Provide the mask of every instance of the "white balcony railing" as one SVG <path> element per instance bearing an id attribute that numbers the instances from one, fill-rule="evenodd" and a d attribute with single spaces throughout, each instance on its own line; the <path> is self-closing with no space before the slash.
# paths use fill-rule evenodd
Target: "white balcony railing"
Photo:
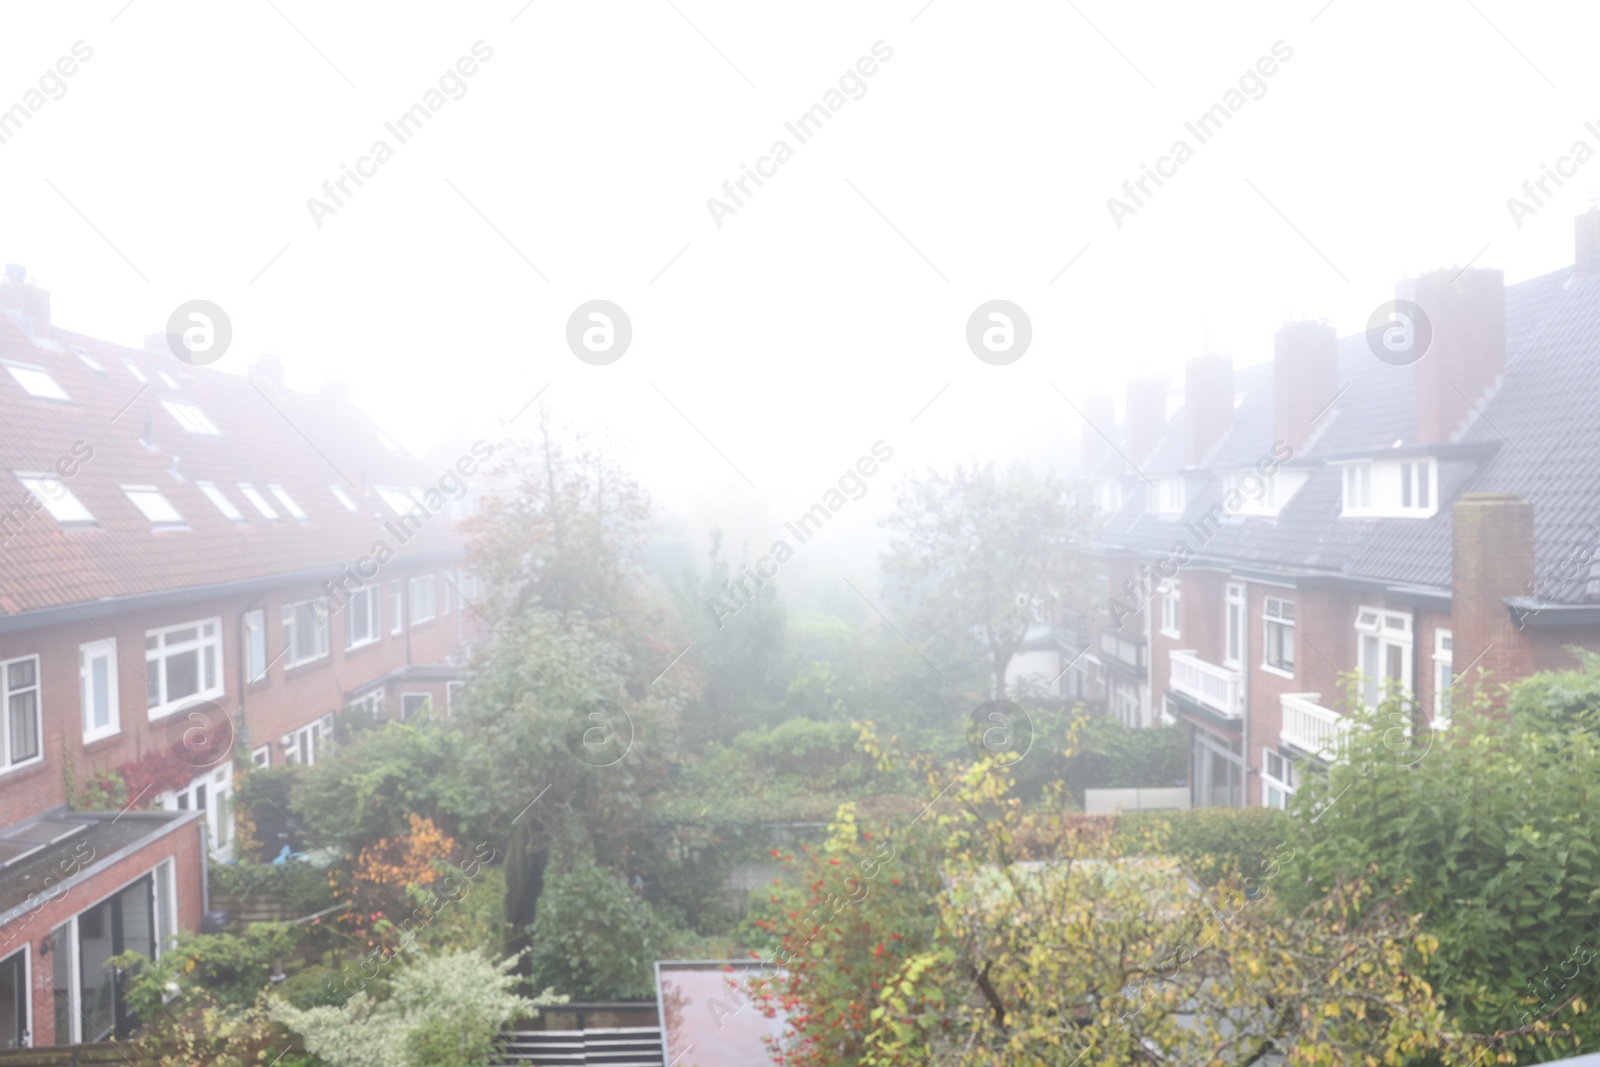
<path id="1" fill-rule="evenodd" d="M 1349 721 L 1330 709 L 1319 706 L 1320 693 L 1282 694 L 1281 701 L 1282 711 L 1281 740 L 1307 753 L 1330 761 L 1336 756 L 1341 737 L 1349 729 Z"/>
<path id="2" fill-rule="evenodd" d="M 1170 653 L 1171 672 L 1170 683 L 1172 688 L 1225 717 L 1238 718 L 1243 716 L 1244 705 L 1242 672 L 1213 664 L 1199 658 L 1194 650 L 1175 650 Z"/>

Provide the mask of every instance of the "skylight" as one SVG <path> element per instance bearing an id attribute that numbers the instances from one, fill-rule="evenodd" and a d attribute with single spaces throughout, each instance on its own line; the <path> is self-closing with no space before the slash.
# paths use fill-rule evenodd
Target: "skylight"
<path id="1" fill-rule="evenodd" d="M 330 487 L 333 494 L 340 503 L 347 509 L 352 512 L 358 511 L 357 506 L 350 498 L 341 487 L 336 485 Z"/>
<path id="2" fill-rule="evenodd" d="M 391 452 L 399 453 L 400 449 L 396 442 L 381 430 L 376 430 L 376 435 L 383 446 Z"/>
<path id="3" fill-rule="evenodd" d="M 33 365 L 6 362 L 5 366 L 18 383 L 32 396 L 49 399 L 67 401 L 71 398 L 44 369 Z"/>
<path id="4" fill-rule="evenodd" d="M 197 482 L 196 484 L 212 503 L 229 519 L 236 522 L 244 522 L 244 515 L 233 503 L 213 482 Z"/>
<path id="5" fill-rule="evenodd" d="M 192 433 L 210 436 L 221 436 L 220 431 L 203 412 L 199 407 L 192 403 L 180 400 L 163 399 L 162 403 L 184 429 Z"/>
<path id="6" fill-rule="evenodd" d="M 239 490 L 246 498 L 264 517 L 274 520 L 279 518 L 278 514 L 261 494 L 251 485 L 247 483 L 238 483 Z"/>
<path id="7" fill-rule="evenodd" d="M 181 515 L 159 490 L 152 486 L 122 486 L 123 491 L 148 520 L 157 525 L 178 525 L 183 523 Z"/>
<path id="8" fill-rule="evenodd" d="M 16 475 L 25 488 L 36 497 L 59 523 L 94 523 L 94 516 L 63 483 L 59 477 L 49 474 L 20 473 Z"/>
<path id="9" fill-rule="evenodd" d="M 173 379 L 171 375 L 164 371 L 158 371 L 157 374 L 161 381 L 168 387 L 175 390 L 180 388 L 177 382 Z"/>
<path id="10" fill-rule="evenodd" d="M 281 484 L 269 484 L 268 489 L 294 518 L 303 521 L 309 517 Z"/>
<path id="11" fill-rule="evenodd" d="M 397 515 L 406 515 L 412 512 L 417 506 L 405 490 L 391 487 L 375 487 L 380 496 Z"/>
<path id="12" fill-rule="evenodd" d="M 103 375 L 107 373 L 103 364 L 90 355 L 81 345 L 73 344 L 71 350 L 83 363 L 96 373 Z"/>
<path id="13" fill-rule="evenodd" d="M 124 359 L 123 364 L 132 376 L 141 383 L 148 384 L 148 379 L 139 366 L 130 360 Z"/>

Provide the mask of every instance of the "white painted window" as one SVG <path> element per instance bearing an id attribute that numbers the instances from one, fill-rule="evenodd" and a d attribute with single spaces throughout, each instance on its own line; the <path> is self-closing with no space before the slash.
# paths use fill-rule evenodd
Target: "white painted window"
<path id="1" fill-rule="evenodd" d="M 303 521 L 308 519 L 307 513 L 303 510 L 282 485 L 276 484 L 269 484 L 267 488 L 273 495 L 296 520 Z"/>
<path id="2" fill-rule="evenodd" d="M 80 645 L 80 683 L 84 742 L 87 743 L 119 733 L 118 685 L 116 644 L 114 639 L 105 639 Z"/>
<path id="3" fill-rule="evenodd" d="M 158 959 L 175 946 L 179 925 L 177 909 L 175 860 L 170 858 L 161 862 L 153 871 L 153 908 L 155 923 L 155 950 Z"/>
<path id="4" fill-rule="evenodd" d="M 60 524 L 85 523 L 95 523 L 94 516 L 66 486 L 58 476 L 50 473 L 27 473 L 17 472 L 17 477 L 27 491 L 37 498 L 54 519 Z"/>
<path id="5" fill-rule="evenodd" d="M 205 771 L 193 779 L 184 787 L 161 794 L 157 799 L 165 810 L 198 810 L 203 812 L 212 856 L 223 863 L 232 859 L 233 829 L 232 780 L 232 761 L 225 761 L 216 767 Z"/>
<path id="6" fill-rule="evenodd" d="M 191 433 L 206 436 L 221 436 L 221 432 L 196 404 L 186 401 L 163 398 L 162 403 L 182 428 Z"/>
<path id="7" fill-rule="evenodd" d="M 418 510 L 419 506 L 406 490 L 393 487 L 379 486 L 374 489 L 396 515 L 402 516 L 410 514 Z"/>
<path id="8" fill-rule="evenodd" d="M 380 687 L 363 694 L 346 705 L 348 709 L 359 709 L 365 712 L 375 719 L 381 719 L 383 715 L 384 697 L 384 689 Z"/>
<path id="9" fill-rule="evenodd" d="M 1224 506 L 1230 513 L 1251 516 L 1275 517 L 1309 479 L 1309 472 L 1304 469 L 1280 469 L 1269 475 L 1256 469 L 1224 475 Z"/>
<path id="10" fill-rule="evenodd" d="M 166 497 L 154 486 L 126 485 L 121 487 L 128 498 L 152 524 L 159 527 L 166 526 L 181 526 L 183 522 L 182 516 Z"/>
<path id="11" fill-rule="evenodd" d="M 268 768 L 271 764 L 271 745 L 263 745 L 252 750 L 251 757 L 251 761 L 252 765 L 258 768 Z"/>
<path id="12" fill-rule="evenodd" d="M 1440 730 L 1448 728 L 1451 717 L 1451 689 L 1454 683 L 1453 662 L 1453 631 L 1438 628 L 1435 632 L 1434 663 L 1434 699 L 1433 728 Z"/>
<path id="13" fill-rule="evenodd" d="M 1424 456 L 1395 460 L 1377 460 L 1346 464 L 1343 469 L 1342 515 L 1347 517 L 1427 518 L 1438 511 L 1438 473 L 1436 459 Z"/>
<path id="14" fill-rule="evenodd" d="M 1181 636 L 1181 592 L 1179 582 L 1174 579 L 1162 583 L 1159 589 L 1161 601 L 1161 633 L 1165 636 L 1176 638 Z"/>
<path id="15" fill-rule="evenodd" d="M 29 364 L 8 362 L 4 364 L 11 375 L 25 390 L 29 395 L 40 398 L 65 401 L 69 401 L 70 397 L 48 372 L 41 367 Z"/>
<path id="16" fill-rule="evenodd" d="M 244 515 L 222 491 L 218 486 L 211 482 L 203 481 L 195 483 L 202 492 L 222 513 L 225 517 L 235 522 L 244 522 Z"/>
<path id="17" fill-rule="evenodd" d="M 164 371 L 158 371 L 157 374 L 162 383 L 173 390 L 178 390 L 180 387 L 176 380 L 174 380 L 170 374 Z"/>
<path id="18" fill-rule="evenodd" d="M 262 516 L 270 520 L 277 520 L 279 515 L 262 494 L 250 483 L 237 483 L 238 489 Z"/>
<path id="19" fill-rule="evenodd" d="M 140 367 L 135 363 L 130 360 L 125 359 L 122 364 L 136 380 L 142 384 L 148 384 L 148 379 Z"/>
<path id="20" fill-rule="evenodd" d="M 1362 605 L 1358 610 L 1356 626 L 1358 633 L 1358 667 L 1361 677 L 1361 691 L 1363 699 L 1370 708 L 1382 702 L 1386 689 L 1391 688 L 1409 692 L 1412 665 L 1413 639 L 1410 615 Z"/>
<path id="21" fill-rule="evenodd" d="M 0 663 L 0 700 L 3 704 L 5 718 L 3 736 L 0 740 L 0 771 L 42 760 L 41 732 L 40 660 L 37 654 Z"/>
<path id="22" fill-rule="evenodd" d="M 401 580 L 396 579 L 389 582 L 390 596 L 391 634 L 397 635 L 403 632 L 405 622 L 404 618 L 403 587 Z"/>
<path id="23" fill-rule="evenodd" d="M 1108 479 L 1097 483 L 1095 493 L 1096 505 L 1100 510 L 1110 513 L 1120 510 L 1122 503 L 1122 487 L 1119 481 Z"/>
<path id="24" fill-rule="evenodd" d="M 379 606 L 379 588 L 372 586 L 364 586 L 351 593 L 345 606 L 346 626 L 345 649 L 352 649 L 369 644 L 380 638 Z"/>
<path id="25" fill-rule="evenodd" d="M 1186 491 L 1185 480 L 1181 477 L 1166 477 L 1158 480 L 1154 491 L 1156 503 L 1155 512 L 1161 514 L 1175 515 L 1184 513 L 1186 505 Z"/>
<path id="26" fill-rule="evenodd" d="M 1224 665 L 1237 668 L 1242 661 L 1245 637 L 1246 608 L 1245 603 L 1244 586 L 1239 583 L 1228 583 L 1226 588 L 1225 607 L 1225 636 Z"/>
<path id="27" fill-rule="evenodd" d="M 221 623 L 219 617 L 146 631 L 146 663 L 147 705 L 151 720 L 171 714 L 180 704 L 192 699 L 217 697 L 223 695 Z"/>
<path id="28" fill-rule="evenodd" d="M 1286 599 L 1267 597 L 1264 602 L 1263 613 L 1263 667 L 1290 676 L 1294 674 L 1295 654 L 1294 603 Z"/>
<path id="29" fill-rule="evenodd" d="M 333 494 L 339 502 L 349 511 L 353 513 L 358 510 L 357 506 L 342 487 L 335 485 L 330 487 Z"/>
<path id="30" fill-rule="evenodd" d="M 435 575 L 429 574 L 411 577 L 410 585 L 411 620 L 413 624 L 431 621 L 436 616 L 436 584 Z"/>
<path id="31" fill-rule="evenodd" d="M 1294 794 L 1296 787 L 1295 763 L 1280 753 L 1269 748 L 1263 750 L 1263 787 L 1262 796 L 1263 806 L 1281 809 L 1287 808 L 1289 798 Z"/>
<path id="32" fill-rule="evenodd" d="M 286 652 L 286 666 L 294 667 L 326 657 L 329 653 L 329 606 L 326 598 L 315 598 L 308 600 L 284 605 L 282 613 Z"/>
<path id="33" fill-rule="evenodd" d="M 312 766 L 326 756 L 332 741 L 331 715 L 312 722 L 294 731 L 286 737 L 285 757 L 288 764 Z"/>
<path id="34" fill-rule="evenodd" d="M 267 670 L 266 635 L 264 613 L 264 609 L 256 609 L 243 614 L 244 642 L 244 653 L 246 661 L 246 677 L 249 682 L 257 682 L 264 678 Z"/>

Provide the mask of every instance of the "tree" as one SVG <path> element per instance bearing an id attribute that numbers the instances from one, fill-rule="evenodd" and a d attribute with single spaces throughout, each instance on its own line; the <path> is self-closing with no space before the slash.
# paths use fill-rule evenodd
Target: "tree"
<path id="1" fill-rule="evenodd" d="M 1066 483 L 1052 475 L 1036 476 L 1029 468 L 1017 465 L 1002 473 L 986 466 L 957 468 L 949 474 L 930 473 L 903 486 L 887 526 L 893 531 L 883 568 L 912 607 L 913 626 L 950 654 L 960 656 L 979 649 L 990 665 L 994 697 L 1004 697 L 1006 669 L 1033 622 L 1057 623 L 1063 612 L 1087 606 L 1089 569 L 1078 550 L 1089 528 L 1091 509 L 1076 502 Z"/>
<path id="2" fill-rule="evenodd" d="M 1371 868 L 1372 880 L 1396 894 L 1406 911 L 1423 915 L 1427 932 L 1441 945 L 1425 973 L 1444 1001 L 1470 1031 L 1505 1036 L 1504 1062 L 1546 1058 L 1600 1041 L 1600 1025 L 1587 1009 L 1600 989 L 1600 827 L 1594 816 L 1600 801 L 1600 658 L 1587 656 L 1579 671 L 1534 675 L 1506 691 L 1504 710 L 1492 710 L 1485 690 L 1471 707 L 1457 707 L 1448 730 L 1435 734 L 1415 726 L 1416 708 L 1406 693 L 1391 691 L 1376 710 L 1367 711 L 1351 690 L 1352 722 L 1338 760 L 1326 769 L 1307 769 L 1293 804 L 1301 829 L 1298 870 L 1285 887 L 1301 898 L 1319 892 L 1346 871 Z"/>

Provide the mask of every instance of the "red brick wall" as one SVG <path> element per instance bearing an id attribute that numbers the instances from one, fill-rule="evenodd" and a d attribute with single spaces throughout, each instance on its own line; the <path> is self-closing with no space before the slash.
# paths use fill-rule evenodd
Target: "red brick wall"
<path id="1" fill-rule="evenodd" d="M 1454 661 L 1460 671 L 1472 664 L 1470 675 L 1457 690 L 1463 694 L 1486 677 L 1501 682 L 1523 677 L 1536 669 L 1528 630 L 1519 630 L 1504 602 L 1505 597 L 1523 595 L 1534 578 L 1534 533 L 1532 504 L 1512 496 L 1492 494 L 1467 494 L 1453 506 L 1453 555 Z"/>
<path id="2" fill-rule="evenodd" d="M 222 681 L 226 692 L 215 703 L 233 717 L 239 705 L 241 615 L 257 608 L 264 609 L 268 663 L 284 652 L 281 605 L 324 595 L 319 583 L 306 581 L 251 596 L 236 595 L 56 625 L 0 637 L 0 661 L 36 654 L 40 656 L 43 764 L 0 775 L 0 825 L 7 825 L 65 802 L 62 742 L 81 782 L 92 770 L 110 770 L 168 744 L 166 719 L 149 722 L 146 706 L 144 671 L 144 633 L 149 629 L 220 616 L 223 646 Z M 330 620 L 329 656 L 290 670 L 278 659 L 263 681 L 249 685 L 243 699 L 251 746 L 272 744 L 274 765 L 284 762 L 277 738 L 344 706 L 346 693 L 407 664 L 438 664 L 458 646 L 457 630 L 470 622 L 451 597 L 452 613 L 443 615 L 448 587 L 439 579 L 436 618 L 391 637 L 387 579 L 406 580 L 421 569 L 394 567 L 382 572 L 381 640 L 348 653 L 344 650 L 344 615 L 336 615 Z M 120 733 L 84 746 L 78 658 L 79 644 L 112 637 L 117 641 Z M 393 711 L 398 714 L 398 691 L 433 691 L 436 708 L 443 708 L 443 686 L 395 685 Z"/>
<path id="3" fill-rule="evenodd" d="M 9 955 L 26 943 L 29 947 L 32 994 L 31 998 L 33 1043 L 36 1047 L 56 1044 L 52 982 L 53 956 L 40 957 L 40 942 L 50 934 L 54 927 L 87 909 L 171 858 L 175 859 L 175 884 L 179 929 L 186 931 L 198 930 L 202 919 L 204 868 L 199 819 L 192 819 L 132 856 L 126 857 L 5 928 L 0 955 Z"/>

